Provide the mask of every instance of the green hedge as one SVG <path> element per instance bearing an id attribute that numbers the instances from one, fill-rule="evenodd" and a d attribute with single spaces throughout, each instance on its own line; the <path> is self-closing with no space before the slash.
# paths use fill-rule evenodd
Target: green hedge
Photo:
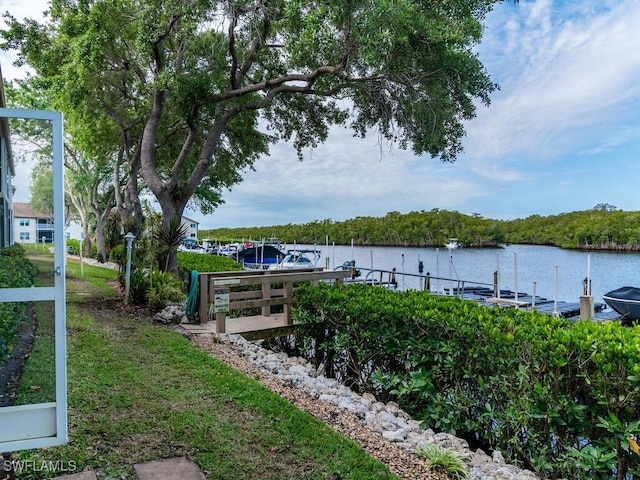
<path id="1" fill-rule="evenodd" d="M 640 456 L 634 452 L 636 436 L 640 434 L 640 327 L 627 328 L 615 322 L 597 323 L 589 321 L 573 323 L 539 313 L 500 308 L 490 308 L 456 298 L 434 296 L 424 292 L 396 292 L 360 285 L 304 286 L 296 290 L 295 319 L 300 325 L 299 343 L 332 373 L 354 388 L 372 393 L 384 400 L 393 399 L 427 427 L 464 436 L 477 446 L 500 450 L 512 462 L 534 470 L 549 478 L 593 479 L 628 478 L 640 474 Z"/>
<path id="2" fill-rule="evenodd" d="M 17 244 L 12 246 L 3 248 L 0 252 L 0 288 L 23 287 L 29 287 L 33 285 L 38 273 L 37 267 L 31 261 L 26 258 L 25 251 L 20 245 Z M 26 304 L 15 302 L 4 302 L 0 304 L 0 363 L 9 355 L 11 348 L 11 343 L 16 334 L 18 325 L 25 317 Z"/>
<path id="3" fill-rule="evenodd" d="M 243 269 L 240 264 L 231 258 L 223 256 L 207 254 L 202 254 L 187 252 L 178 252 L 178 266 L 182 269 L 194 270 L 202 273 L 209 272 L 232 271 L 238 271 Z"/>

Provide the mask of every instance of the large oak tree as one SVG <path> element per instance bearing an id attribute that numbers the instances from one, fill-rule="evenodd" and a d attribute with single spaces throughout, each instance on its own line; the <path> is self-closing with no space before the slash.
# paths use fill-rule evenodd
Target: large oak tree
<path id="1" fill-rule="evenodd" d="M 241 173 L 278 141 L 291 139 L 300 156 L 304 148 L 326 141 L 331 124 L 348 125 L 361 137 L 372 131 L 413 151 L 451 161 L 461 152 L 465 120 L 474 117 L 476 102 L 487 103 L 495 87 L 473 50 L 482 35 L 482 20 L 497 0 L 53 0 L 47 24 L 7 17 L 10 27 L 4 34 L 6 48 L 15 48 L 56 100 L 52 107 L 67 113 L 72 130 L 90 139 L 91 132 L 119 131 L 100 140 L 119 143 L 111 148 L 129 163 L 130 178 L 138 179 L 138 172 L 161 206 L 165 228 L 182 213 L 188 201 L 195 201 L 204 212 L 211 212 L 221 201 L 222 191 L 241 180 Z M 109 121 L 114 129 L 100 126 Z M 128 211 L 137 214 L 133 205 Z"/>

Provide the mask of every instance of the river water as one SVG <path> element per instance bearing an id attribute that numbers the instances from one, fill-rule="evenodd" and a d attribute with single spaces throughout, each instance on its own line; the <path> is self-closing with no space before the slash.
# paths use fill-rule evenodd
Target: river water
<path id="1" fill-rule="evenodd" d="M 500 288 L 515 291 L 521 294 L 531 294 L 535 291 L 536 295 L 551 300 L 578 302 L 583 290 L 583 281 L 588 275 L 591 280 L 591 291 L 596 303 L 603 303 L 602 295 L 623 286 L 640 286 L 640 252 L 590 252 L 567 250 L 549 246 L 511 245 L 497 249 L 485 249 L 465 248 L 450 250 L 442 248 L 378 247 L 341 246 L 329 244 L 316 246 L 321 250 L 322 266 L 328 260 L 331 270 L 349 260 L 355 260 L 356 266 L 365 269 L 397 270 L 398 288 L 420 288 L 420 279 L 407 274 L 419 275 L 419 261 L 423 262 L 423 275 L 429 272 L 431 276 L 464 280 L 466 284 L 472 283 L 492 285 L 494 280 L 494 272 L 499 271 Z M 447 288 L 451 282 L 441 279 L 439 284 Z M 297 248 L 314 248 L 308 245 L 298 245 Z"/>

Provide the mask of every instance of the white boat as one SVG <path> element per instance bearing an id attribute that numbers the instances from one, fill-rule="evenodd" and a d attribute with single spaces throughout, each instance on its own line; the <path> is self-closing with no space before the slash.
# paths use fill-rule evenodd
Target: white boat
<path id="1" fill-rule="evenodd" d="M 297 249 L 295 250 L 288 250 L 286 254 L 280 263 L 273 265 L 269 267 L 270 270 L 283 269 L 288 269 L 311 268 L 316 267 L 319 259 L 320 259 L 320 250 L 305 250 Z"/>
<path id="2" fill-rule="evenodd" d="M 450 238 L 448 243 L 445 243 L 444 246 L 448 249 L 457 249 L 462 247 L 462 243 L 458 242 L 457 238 Z"/>
<path id="3" fill-rule="evenodd" d="M 234 243 L 221 246 L 217 249 L 218 255 L 227 256 L 234 256 L 238 254 L 238 252 L 244 249 L 244 244 L 240 243 Z"/>

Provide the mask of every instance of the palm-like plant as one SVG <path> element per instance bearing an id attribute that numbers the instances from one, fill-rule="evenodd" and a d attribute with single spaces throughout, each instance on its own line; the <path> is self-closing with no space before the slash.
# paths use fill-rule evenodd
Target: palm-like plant
<path id="1" fill-rule="evenodd" d="M 468 455 L 461 452 L 447 449 L 439 445 L 432 443 L 426 443 L 419 447 L 414 453 L 426 459 L 427 459 L 432 469 L 438 471 L 445 473 L 451 478 L 455 480 L 465 480 L 468 476 L 470 472 L 470 461 Z"/>
<path id="2" fill-rule="evenodd" d="M 161 226 L 156 235 L 158 243 L 158 256 L 161 265 L 164 259 L 164 267 L 163 271 L 167 272 L 169 268 L 169 264 L 171 253 L 176 250 L 182 241 L 188 230 L 187 226 L 182 224 L 178 219 L 174 217 L 171 220 L 168 228 L 163 226 Z"/>

